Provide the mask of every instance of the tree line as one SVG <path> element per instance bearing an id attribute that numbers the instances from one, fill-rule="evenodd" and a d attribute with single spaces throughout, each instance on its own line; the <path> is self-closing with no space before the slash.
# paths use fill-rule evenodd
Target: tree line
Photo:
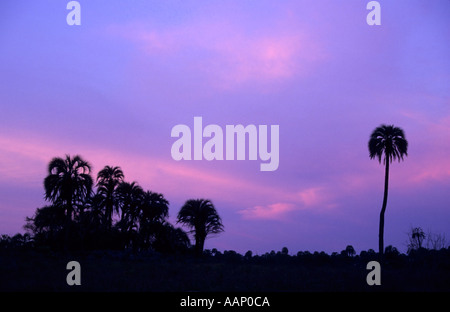
<path id="1" fill-rule="evenodd" d="M 94 181 L 91 164 L 78 155 L 72 156 L 66 154 L 65 158 L 55 157 L 48 163 L 48 174 L 44 180 L 44 198 L 49 204 L 43 207 L 37 208 L 33 216 L 26 218 L 25 230 L 32 233 L 34 244 L 39 247 L 44 247 L 57 250 L 80 249 L 131 249 L 135 251 L 150 249 L 167 253 L 193 251 L 197 254 L 203 254 L 204 243 L 208 235 L 222 232 L 224 228 L 221 218 L 210 199 L 188 199 L 179 211 L 176 223 L 187 227 L 189 231 L 185 231 L 180 227 L 176 227 L 168 221 L 169 202 L 163 194 L 143 189 L 136 181 L 130 182 L 126 181 L 122 169 L 117 166 L 106 166 L 99 171 Z M 193 236 L 195 243 L 191 244 L 189 235 Z"/>

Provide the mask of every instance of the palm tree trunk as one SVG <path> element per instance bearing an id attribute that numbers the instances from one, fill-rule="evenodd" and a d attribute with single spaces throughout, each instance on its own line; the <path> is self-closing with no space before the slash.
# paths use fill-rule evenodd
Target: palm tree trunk
<path id="1" fill-rule="evenodd" d="M 381 257 L 383 255 L 384 247 L 384 216 L 386 208 L 387 203 L 388 191 L 389 169 L 389 157 L 386 157 L 385 183 L 384 194 L 382 209 L 380 213 L 379 234 L 379 253 Z"/>
<path id="2" fill-rule="evenodd" d="M 106 206 L 105 217 L 106 220 L 105 223 L 108 230 L 111 230 L 112 222 L 112 216 L 113 206 L 111 202 L 108 197 Z"/>
<path id="3" fill-rule="evenodd" d="M 64 234 L 64 249 L 66 252 L 69 248 L 70 234 L 70 230 L 72 215 L 72 207 L 71 198 L 70 201 L 68 199 L 66 206 L 66 216 Z"/>
<path id="4" fill-rule="evenodd" d="M 195 252 L 197 256 L 201 256 L 203 253 L 205 239 L 204 237 L 196 236 L 195 238 L 196 242 L 195 247 Z"/>

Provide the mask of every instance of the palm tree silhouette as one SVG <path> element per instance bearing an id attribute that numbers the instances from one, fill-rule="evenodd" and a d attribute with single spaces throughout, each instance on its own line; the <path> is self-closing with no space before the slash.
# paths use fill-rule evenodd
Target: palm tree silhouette
<path id="1" fill-rule="evenodd" d="M 105 226 L 106 218 L 103 210 L 105 201 L 103 195 L 97 192 L 90 197 L 86 199 L 85 206 L 88 211 L 87 216 L 87 220 L 88 224 L 96 230 L 98 230 L 101 228 L 107 228 L 107 224 Z"/>
<path id="2" fill-rule="evenodd" d="M 142 237 L 144 247 L 150 247 L 150 237 L 156 235 L 157 230 L 161 229 L 160 225 L 162 225 L 167 217 L 168 217 L 169 203 L 164 197 L 163 194 L 158 193 L 149 191 L 147 191 L 142 194 L 141 202 L 139 208 L 139 231 Z"/>
<path id="3" fill-rule="evenodd" d="M 130 239 L 132 232 L 138 228 L 137 222 L 139 217 L 140 207 L 142 201 L 142 197 L 144 193 L 142 187 L 135 182 L 121 182 L 117 188 L 118 200 L 121 211 L 121 217 L 118 223 L 119 227 L 126 236 L 126 240 Z"/>
<path id="4" fill-rule="evenodd" d="M 162 222 L 168 215 L 169 204 L 168 200 L 164 198 L 164 195 L 156 192 L 147 191 L 142 194 L 142 201 L 140 209 L 141 209 L 141 219 L 158 222 Z"/>
<path id="5" fill-rule="evenodd" d="M 123 181 L 124 175 L 120 167 L 105 166 L 102 170 L 98 172 L 97 179 L 97 183 L 98 187 L 97 192 L 103 199 L 103 205 L 105 209 L 104 217 L 106 226 L 110 229 L 112 224 L 112 218 L 114 210 L 118 211 L 118 198 L 116 190 L 119 184 Z"/>
<path id="6" fill-rule="evenodd" d="M 380 214 L 379 233 L 379 254 L 383 255 L 384 235 L 384 216 L 387 204 L 389 173 L 389 164 L 396 159 L 400 162 L 407 153 L 408 143 L 405 137 L 404 131 L 400 128 L 389 125 L 381 125 L 373 131 L 368 142 L 369 154 L 370 159 L 378 158 L 380 164 L 382 159 L 385 166 L 385 178 L 384 195 L 382 207 Z"/>
<path id="7" fill-rule="evenodd" d="M 424 232 L 421 227 L 415 227 L 417 228 L 412 228 L 410 233 L 408 233 L 409 238 L 409 242 L 407 246 L 408 248 L 407 252 L 408 254 L 412 251 L 421 249 L 423 241 L 426 237 L 426 236 Z"/>
<path id="8" fill-rule="evenodd" d="M 216 234 L 222 232 L 224 228 L 220 218 L 213 204 L 210 200 L 202 199 L 191 199 L 186 202 L 179 211 L 177 219 L 177 223 L 181 223 L 193 229 L 195 240 L 195 252 L 200 256 L 203 252 L 204 244 L 206 237 L 210 234 Z"/>
<path id="9" fill-rule="evenodd" d="M 417 241 L 417 244 L 419 249 L 422 248 L 422 243 L 425 238 L 425 234 L 421 228 L 420 227 L 418 228 L 413 229 L 412 235 L 412 239 Z"/>
<path id="10" fill-rule="evenodd" d="M 93 184 L 93 180 L 90 174 L 91 168 L 90 164 L 78 155 L 72 158 L 66 154 L 65 159 L 58 157 L 53 158 L 48 165 L 48 176 L 44 179 L 45 199 L 51 201 L 56 206 L 62 207 L 66 213 L 65 232 L 66 230 L 65 238 L 66 248 L 68 243 L 69 231 L 75 206 L 83 203 L 87 197 L 91 194 Z"/>

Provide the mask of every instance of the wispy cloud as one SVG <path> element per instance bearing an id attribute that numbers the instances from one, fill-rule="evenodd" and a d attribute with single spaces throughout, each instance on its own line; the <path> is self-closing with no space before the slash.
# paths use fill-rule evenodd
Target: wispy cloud
<path id="1" fill-rule="evenodd" d="M 299 190 L 287 190 L 280 186 L 268 185 L 253 179 L 240 177 L 238 173 L 207 171 L 191 163 L 170 161 L 153 157 L 149 157 L 117 150 L 94 147 L 88 144 L 84 145 L 76 145 L 54 139 L 49 140 L 35 135 L 24 134 L 12 136 L 0 135 L 0 181 L 19 184 L 28 184 L 35 187 L 42 187 L 42 181 L 45 177 L 47 164 L 54 157 L 62 157 L 66 154 L 74 155 L 79 154 L 93 165 L 93 176 L 106 165 L 122 166 L 127 180 L 139 182 L 142 186 L 165 194 L 169 199 L 184 200 L 193 197 L 204 197 L 223 202 L 227 202 L 236 209 L 244 204 L 250 208 L 237 211 L 244 219 L 282 219 L 291 211 L 298 209 L 316 209 L 330 206 L 330 197 L 324 187 L 312 187 Z M 252 205 L 257 197 L 257 202 L 273 202 L 267 205 Z"/>
<path id="2" fill-rule="evenodd" d="M 184 59 L 185 64 L 177 64 L 178 67 L 202 72 L 216 88 L 234 88 L 249 83 L 272 83 L 285 80 L 293 77 L 305 75 L 316 61 L 323 59 L 325 55 L 317 39 L 313 38 L 312 33 L 291 25 L 283 25 L 280 31 L 267 33 L 250 34 L 248 25 L 242 23 L 226 21 L 218 21 L 203 17 L 194 21 L 190 21 L 176 27 L 166 28 L 157 27 L 148 23 L 135 22 L 124 25 L 111 25 L 107 31 L 109 35 L 124 38 L 134 43 L 145 55 L 163 59 L 169 62 L 177 62 Z"/>
<path id="3" fill-rule="evenodd" d="M 321 187 L 313 187 L 293 192 L 285 191 L 281 191 L 277 194 L 273 194 L 273 197 L 281 201 L 264 205 L 256 205 L 243 209 L 238 212 L 245 219 L 260 219 L 283 220 L 287 220 L 289 217 L 289 213 L 298 210 L 312 209 L 317 210 L 321 210 L 335 207 L 336 204 L 333 203 L 332 199 L 325 188 Z"/>
<path id="4" fill-rule="evenodd" d="M 254 206 L 240 211 L 239 212 L 244 219 L 270 219 L 272 220 L 281 219 L 285 217 L 287 213 L 297 208 L 293 203 L 287 203 L 279 202 L 281 203 L 276 203 L 263 206 L 263 205 Z"/>
<path id="5" fill-rule="evenodd" d="M 412 184 L 417 184 L 435 181 L 442 181 L 450 179 L 450 165 L 448 152 L 450 149 L 450 116 L 445 114 L 433 117 L 429 114 L 412 110 L 403 110 L 400 115 L 404 115 L 412 126 L 406 139 L 411 138 L 409 148 L 409 158 L 414 161 L 408 160 L 408 169 L 402 168 L 401 174 L 405 183 Z"/>

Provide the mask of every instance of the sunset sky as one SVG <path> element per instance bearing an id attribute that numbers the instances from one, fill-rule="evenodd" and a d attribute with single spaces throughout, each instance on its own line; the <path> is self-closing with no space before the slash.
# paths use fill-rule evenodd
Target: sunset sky
<path id="1" fill-rule="evenodd" d="M 384 186 L 384 166 L 369 158 L 367 143 L 372 130 L 381 124 L 393 124 L 403 129 L 409 142 L 408 158 L 391 166 L 389 195 L 385 219 L 385 246 L 392 245 L 406 253 L 407 232 L 414 226 L 445 235 L 450 243 L 450 6 L 449 0 L 381 0 L 381 26 L 368 26 L 366 0 L 206 1 L 81 1 L 81 26 L 66 24 L 67 0 L 32 1 L 2 0 L 0 4 L 0 234 L 24 233 L 25 219 L 45 204 L 43 184 L 48 164 L 52 157 L 79 154 L 93 165 L 93 176 L 106 165 L 121 166 L 127 181 L 137 181 L 143 188 L 164 194 L 170 203 L 170 221 L 175 223 L 177 213 L 185 201 L 192 198 L 207 198 L 212 200 L 223 220 L 225 232 L 206 241 L 205 247 L 261 254 L 287 246 L 291 255 L 301 250 L 333 252 L 352 244 L 356 251 L 378 248 L 378 225 Z M 171 129 L 180 123 L 193 128 L 194 116 L 202 117 L 204 125 L 279 125 L 279 168 L 271 172 L 260 171 L 260 160 L 228 161 L 175 161 L 171 155 Z"/>

